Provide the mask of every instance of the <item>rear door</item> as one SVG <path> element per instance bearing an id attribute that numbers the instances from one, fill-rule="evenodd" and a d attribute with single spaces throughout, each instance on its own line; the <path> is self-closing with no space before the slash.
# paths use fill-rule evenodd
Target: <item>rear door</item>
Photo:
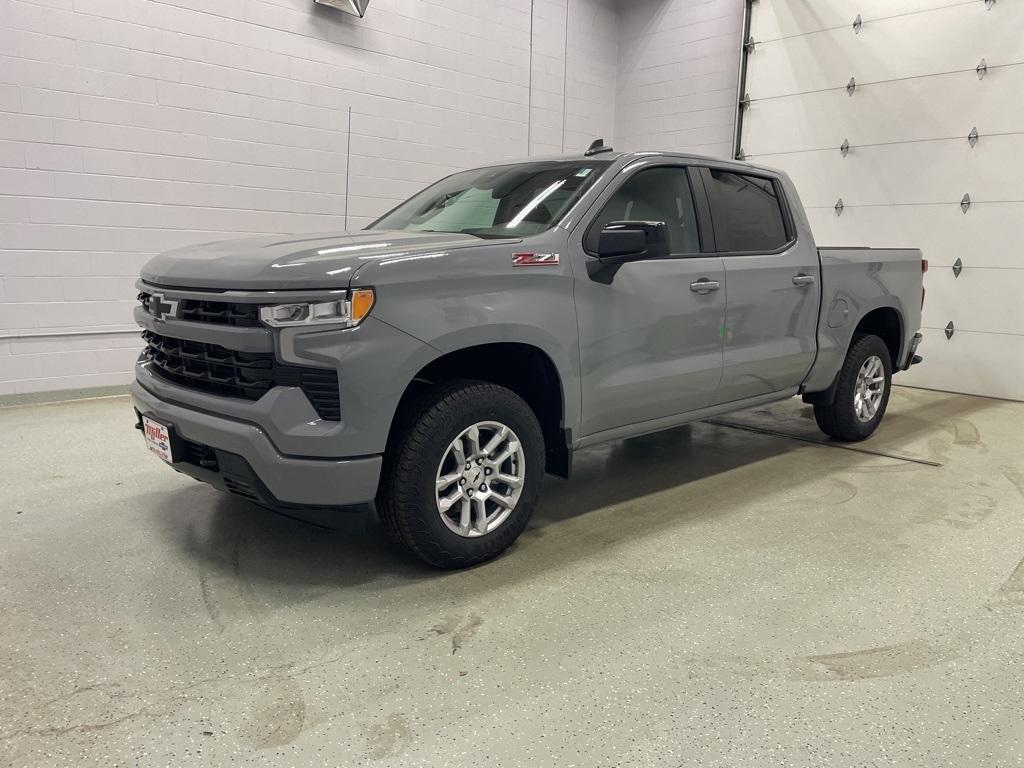
<path id="1" fill-rule="evenodd" d="M 697 410 L 712 403 L 722 370 L 722 324 L 726 310 L 723 260 L 715 253 L 705 198 L 693 192 L 702 182 L 684 166 L 660 160 L 640 161 L 626 168 L 593 206 L 598 213 L 573 232 L 573 265 L 581 360 L 583 436 Z M 611 267 L 599 265 L 595 257 L 600 231 L 609 222 L 627 220 L 659 221 L 668 224 L 671 257 L 638 261 Z"/>
<path id="2" fill-rule="evenodd" d="M 814 361 L 816 346 L 816 331 L 820 290 L 817 251 L 812 243 L 799 243 L 780 182 L 767 176 L 710 167 L 700 169 L 711 210 L 717 250 L 725 265 L 727 291 L 726 316 L 724 325 L 723 376 L 714 402 L 725 403 L 799 387 Z"/>

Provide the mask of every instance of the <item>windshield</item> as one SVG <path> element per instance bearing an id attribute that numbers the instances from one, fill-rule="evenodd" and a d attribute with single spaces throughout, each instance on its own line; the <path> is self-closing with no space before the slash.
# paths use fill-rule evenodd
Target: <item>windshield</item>
<path id="1" fill-rule="evenodd" d="M 611 161 L 544 161 L 498 166 L 456 173 L 430 186 L 372 224 L 367 229 L 376 229 L 463 233 L 484 237 L 516 237 L 538 233 L 551 228 L 593 183 L 609 165 Z"/>

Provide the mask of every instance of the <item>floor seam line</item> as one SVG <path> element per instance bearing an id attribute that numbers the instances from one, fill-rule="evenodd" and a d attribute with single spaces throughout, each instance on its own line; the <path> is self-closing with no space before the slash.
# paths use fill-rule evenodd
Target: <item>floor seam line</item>
<path id="1" fill-rule="evenodd" d="M 726 428 L 730 428 L 762 435 L 779 437 L 824 447 L 841 449 L 879 457 L 887 458 L 934 467 L 943 467 L 941 463 L 930 460 L 871 450 L 843 444 L 826 442 L 788 433 L 742 424 L 715 419 L 706 419 L 704 423 Z"/>

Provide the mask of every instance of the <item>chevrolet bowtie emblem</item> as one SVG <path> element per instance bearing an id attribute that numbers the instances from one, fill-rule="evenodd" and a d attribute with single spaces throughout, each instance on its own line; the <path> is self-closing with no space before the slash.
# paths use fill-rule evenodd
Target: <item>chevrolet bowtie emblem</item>
<path id="1" fill-rule="evenodd" d="M 168 317 L 173 318 L 177 316 L 179 301 L 175 300 L 166 299 L 164 294 L 154 293 L 149 296 L 147 303 L 147 308 L 150 314 L 158 321 L 163 321 Z"/>

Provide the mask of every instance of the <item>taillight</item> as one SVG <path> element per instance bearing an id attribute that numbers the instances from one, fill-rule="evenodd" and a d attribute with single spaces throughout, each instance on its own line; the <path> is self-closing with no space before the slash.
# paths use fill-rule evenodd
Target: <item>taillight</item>
<path id="1" fill-rule="evenodd" d="M 922 274 L 927 272 L 929 267 L 929 263 L 927 259 L 921 258 L 921 268 Z M 922 287 L 922 298 L 921 303 L 922 311 L 925 301 L 925 289 L 926 288 Z"/>

